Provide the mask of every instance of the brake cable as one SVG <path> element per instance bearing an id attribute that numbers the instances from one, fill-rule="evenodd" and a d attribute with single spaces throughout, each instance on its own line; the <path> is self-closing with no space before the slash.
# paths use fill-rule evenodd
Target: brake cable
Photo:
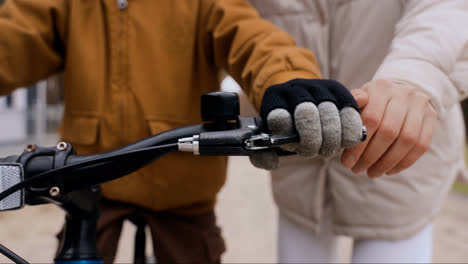
<path id="1" fill-rule="evenodd" d="M 40 180 L 47 179 L 51 177 L 66 173 L 67 171 L 82 167 L 85 167 L 90 165 L 94 165 L 97 163 L 101 163 L 114 161 L 117 159 L 124 158 L 131 155 L 154 151 L 157 150 L 169 149 L 178 147 L 178 143 L 173 143 L 169 144 L 161 145 L 121 153 L 114 153 L 97 158 L 83 161 L 65 166 L 60 168 L 50 170 L 46 172 L 41 173 L 28 179 L 16 184 L 4 191 L 0 193 L 0 201 L 6 198 L 10 195 L 21 189 L 28 187 L 35 181 Z"/>
<path id="2" fill-rule="evenodd" d="M 0 245 L 0 253 L 2 254 L 11 260 L 15 263 L 20 264 L 29 264 L 29 262 L 28 262 L 12 251 L 1 244 Z"/>

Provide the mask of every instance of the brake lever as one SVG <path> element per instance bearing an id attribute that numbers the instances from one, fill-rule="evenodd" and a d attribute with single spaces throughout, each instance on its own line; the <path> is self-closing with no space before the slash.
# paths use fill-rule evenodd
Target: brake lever
<path id="1" fill-rule="evenodd" d="M 244 146 L 246 149 L 254 151 L 279 147 L 282 145 L 286 144 L 299 142 L 299 135 L 273 135 L 264 133 L 260 133 L 262 134 L 252 136 L 244 141 Z"/>
<path id="2" fill-rule="evenodd" d="M 291 143 L 296 143 L 300 141 L 299 135 L 273 135 L 264 132 L 262 120 L 258 117 L 243 117 L 233 122 L 229 128 L 219 130 L 215 129 L 209 124 L 205 124 L 199 135 L 194 135 L 191 137 L 182 138 L 178 140 L 178 151 L 191 152 L 197 155 L 216 156 L 248 156 L 257 151 L 269 150 L 270 149 L 280 151 L 279 146 Z M 367 136 L 365 127 L 363 127 L 361 140 L 364 141 Z"/>
<path id="3" fill-rule="evenodd" d="M 178 141 L 178 151 L 191 152 L 197 155 L 214 156 L 250 156 L 254 151 L 245 146 L 247 140 L 262 134 L 263 128 L 261 119 L 257 117 L 241 117 L 239 119 L 221 126 L 211 123 L 204 124 L 199 134 L 194 135 L 190 137 L 180 138 Z"/>
<path id="4" fill-rule="evenodd" d="M 282 145 L 290 143 L 299 142 L 299 137 L 296 135 L 278 136 L 262 133 L 263 134 L 255 135 L 244 140 L 242 147 L 247 151 L 255 151 L 269 149 L 279 147 Z M 193 135 L 195 136 L 179 139 L 178 146 L 179 151 L 186 152 L 192 152 L 197 155 L 200 155 L 200 135 Z M 225 147 L 233 148 L 233 146 L 231 145 Z"/>

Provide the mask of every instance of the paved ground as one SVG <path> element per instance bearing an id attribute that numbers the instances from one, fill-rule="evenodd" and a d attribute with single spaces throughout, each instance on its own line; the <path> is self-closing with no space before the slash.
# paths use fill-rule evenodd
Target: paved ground
<path id="1" fill-rule="evenodd" d="M 268 263 L 275 262 L 276 210 L 273 204 L 269 187 L 269 176 L 264 172 L 253 168 L 245 158 L 231 158 L 230 163 L 228 182 L 219 197 L 219 202 L 217 210 L 220 224 L 226 237 L 228 250 L 224 256 L 224 262 L 261 262 Z M 0 214 L 0 241 L 30 261 L 36 263 L 46 263 L 52 260 L 56 244 L 55 235 L 63 222 L 63 212 L 51 205 L 46 206 L 27 207 L 23 210 Z M 436 220 L 434 242 L 434 262 L 458 262 L 463 263 L 468 261 L 468 228 L 463 227 L 468 224 L 468 197 L 455 194 L 451 194 L 446 202 L 442 212 Z M 118 263 L 127 263 L 131 260 L 134 229 L 130 224 L 126 223 L 117 258 Z M 341 248 L 341 260 L 346 262 L 346 256 L 349 252 L 348 241 L 343 241 Z M 0 148 L 0 153 L 19 153 L 19 148 Z M 8 262 L 5 258 L 0 257 L 0 263 Z"/>

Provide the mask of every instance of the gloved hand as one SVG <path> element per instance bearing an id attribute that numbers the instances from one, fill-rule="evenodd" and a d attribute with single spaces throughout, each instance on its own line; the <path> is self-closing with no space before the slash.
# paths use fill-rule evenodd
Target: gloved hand
<path id="1" fill-rule="evenodd" d="M 330 80 L 308 79 L 295 79 L 288 82 L 272 86 L 267 89 L 263 97 L 260 114 L 268 129 L 275 135 L 289 135 L 297 132 L 300 138 L 300 142 L 283 145 L 283 149 L 305 157 L 312 157 L 318 155 L 329 157 L 337 153 L 343 148 L 350 148 L 361 141 L 362 133 L 362 122 L 359 112 L 359 107 L 350 92 L 342 85 L 336 81 Z M 249 157 L 252 163 L 256 167 L 269 170 L 276 169 L 279 165 L 279 160 L 275 151 L 260 151 Z"/>

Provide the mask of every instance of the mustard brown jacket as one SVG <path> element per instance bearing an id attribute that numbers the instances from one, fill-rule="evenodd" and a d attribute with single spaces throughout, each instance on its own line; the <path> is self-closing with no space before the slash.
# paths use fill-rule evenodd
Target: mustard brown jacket
<path id="1" fill-rule="evenodd" d="M 28 85 L 56 73 L 63 72 L 65 108 L 63 121 L 60 132 L 63 139 L 72 143 L 80 154 L 108 151 L 166 130 L 200 122 L 199 99 L 202 93 L 219 90 L 218 71 L 224 69 L 242 85 L 251 100 L 258 107 L 264 91 L 269 85 L 297 78 L 319 78 L 320 74 L 313 53 L 295 46 L 293 38 L 261 18 L 251 6 L 242 0 L 12 0 L 8 0 L 0 8 L 0 94 L 8 94 L 16 87 Z M 108 198 L 158 210 L 172 210 L 188 214 L 209 210 L 213 207 L 216 195 L 225 181 L 226 157 L 197 157 L 187 154 L 172 154 L 135 173 L 104 185 L 102 194 Z"/>

